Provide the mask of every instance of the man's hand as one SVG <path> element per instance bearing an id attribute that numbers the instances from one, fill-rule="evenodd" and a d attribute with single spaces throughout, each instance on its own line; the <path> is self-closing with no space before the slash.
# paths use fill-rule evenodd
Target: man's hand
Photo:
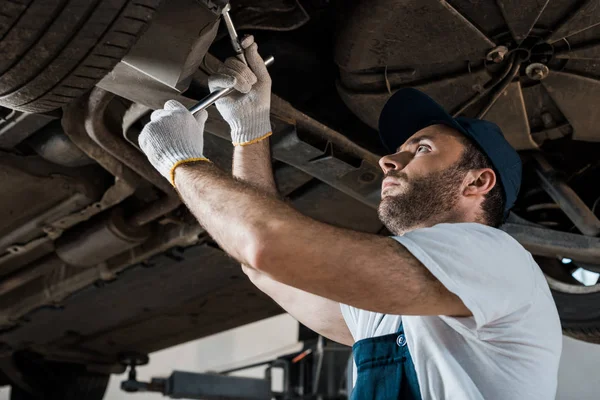
<path id="1" fill-rule="evenodd" d="M 194 116 L 180 103 L 170 99 L 162 109 L 154 111 L 151 116 L 151 120 L 144 128 L 139 137 L 139 145 L 148 158 L 151 164 L 166 178 L 175 186 L 175 169 L 186 162 L 208 161 L 203 154 L 203 135 L 204 127 L 208 114 L 203 109 Z"/>
<path id="2" fill-rule="evenodd" d="M 209 87 L 211 91 L 232 87 L 237 91 L 217 101 L 216 105 L 223 118 L 230 124 L 232 141 L 235 146 L 242 146 L 260 141 L 271 135 L 270 112 L 271 90 L 271 79 L 263 60 L 258 53 L 258 48 L 252 36 L 248 36 L 242 42 L 245 59 L 249 65 L 245 65 L 239 58 L 233 57 L 226 60 L 223 66 L 219 69 L 219 73 L 209 77 Z"/>

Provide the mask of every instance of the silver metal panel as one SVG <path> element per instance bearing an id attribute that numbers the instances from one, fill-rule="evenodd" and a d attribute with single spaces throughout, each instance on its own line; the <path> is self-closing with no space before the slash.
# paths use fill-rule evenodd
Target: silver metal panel
<path id="1" fill-rule="evenodd" d="M 179 100 L 178 96 L 188 88 L 193 74 L 198 68 L 217 33 L 219 17 L 199 2 L 192 0 L 169 0 L 164 3 L 146 32 L 117 66 L 96 85 L 99 87 L 135 102 L 154 108 L 161 108 L 166 100 L 173 99 Z"/>

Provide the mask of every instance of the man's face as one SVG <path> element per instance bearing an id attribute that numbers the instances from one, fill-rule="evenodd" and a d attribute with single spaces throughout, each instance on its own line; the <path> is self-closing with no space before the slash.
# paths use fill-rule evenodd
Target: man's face
<path id="1" fill-rule="evenodd" d="M 458 164 L 461 159 L 464 147 L 461 141 L 461 134 L 443 125 L 433 125 L 414 134 L 393 154 L 383 157 L 379 163 L 385 175 L 382 185 L 381 195 L 382 199 L 378 210 L 379 218 L 389 230 L 395 234 L 401 234 L 419 227 L 429 226 L 448 219 L 456 214 L 465 175 L 465 171 L 459 168 Z"/>

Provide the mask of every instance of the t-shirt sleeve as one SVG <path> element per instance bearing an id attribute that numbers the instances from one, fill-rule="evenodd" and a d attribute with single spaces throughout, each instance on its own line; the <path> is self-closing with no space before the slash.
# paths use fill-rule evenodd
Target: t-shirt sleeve
<path id="1" fill-rule="evenodd" d="M 517 242 L 505 232 L 484 225 L 472 223 L 463 224 L 440 224 L 430 228 L 419 229 L 394 238 L 408 250 L 451 292 L 458 296 L 473 315 L 478 329 L 497 321 L 531 304 L 535 287 L 535 279 L 531 255 Z"/>
<path id="2" fill-rule="evenodd" d="M 340 307 L 342 315 L 351 334 L 356 341 L 358 337 L 358 314 L 360 311 L 359 309 L 340 303 Z"/>

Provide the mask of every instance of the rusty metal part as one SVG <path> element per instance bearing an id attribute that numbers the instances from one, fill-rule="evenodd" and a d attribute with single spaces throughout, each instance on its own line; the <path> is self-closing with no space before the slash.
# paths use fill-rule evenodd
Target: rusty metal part
<path id="1" fill-rule="evenodd" d="M 489 51 L 486 55 L 486 60 L 491 61 L 495 63 L 499 63 L 503 61 L 505 57 L 509 50 L 506 46 L 497 46 Z"/>
<path id="2" fill-rule="evenodd" d="M 64 216 L 80 210 L 87 205 L 91 204 L 92 200 L 87 198 L 83 193 L 74 193 L 73 195 L 65 199 L 53 207 L 29 219 L 23 224 L 10 230 L 7 234 L 0 237 L 0 249 L 13 253 L 18 253 L 23 251 L 21 245 L 34 239 L 39 235 L 44 233 L 44 227 L 50 226 L 52 222 Z"/>
<path id="3" fill-rule="evenodd" d="M 43 276 L 65 263 L 54 255 L 50 255 L 4 278 L 0 282 L 0 296 L 1 296 L 24 285 L 33 280 Z"/>
<path id="4" fill-rule="evenodd" d="M 62 122 L 64 131 L 74 144 L 92 159 L 96 160 L 99 164 L 116 177 L 115 183 L 95 202 L 86 201 L 82 202 L 83 193 L 78 193 L 31 219 L 25 224 L 18 228 L 12 229 L 10 235 L 0 239 L 0 247 L 8 247 L 10 252 L 0 257 L 0 261 L 6 274 L 8 265 L 13 271 L 21 265 L 32 264 L 22 271 L 25 277 L 29 274 L 36 275 L 44 271 L 43 265 L 36 265 L 33 257 L 41 257 L 54 249 L 53 241 L 60 237 L 64 231 L 119 203 L 131 195 L 142 181 L 140 177 L 94 143 L 85 132 L 84 127 L 85 111 L 84 100 L 65 107 Z M 30 280 L 22 277 L 6 282 L 0 280 L 0 287 L 6 283 L 7 287 L 13 287 L 16 282 L 26 282 Z M 40 233 L 31 235 L 35 231 Z"/>
<path id="5" fill-rule="evenodd" d="M 464 60 L 481 59 L 489 49 L 495 47 L 495 43 L 459 12 L 448 2 L 413 0 L 404 1 L 372 0 L 367 2 L 361 2 L 344 10 L 340 9 L 340 27 L 336 34 L 335 61 L 342 70 L 351 71 L 368 71 L 387 66 L 391 69 L 402 66 L 411 66 L 442 65 L 446 63 L 457 63 L 464 66 Z M 444 33 L 444 41 L 430 41 L 432 30 L 429 21 L 435 21 L 435 32 Z M 353 49 L 364 49 L 372 56 L 368 56 L 362 51 L 353 51 Z M 427 43 L 427 51 L 423 51 L 423 43 Z"/>
<path id="6" fill-rule="evenodd" d="M 301 131 L 305 131 L 313 134 L 332 143 L 337 149 L 347 153 L 376 166 L 381 157 L 361 147 L 340 133 L 312 118 L 293 107 L 290 103 L 273 94 L 271 101 L 271 109 L 273 114 L 282 119 L 290 121 Z"/>
<path id="7" fill-rule="evenodd" d="M 378 1 L 359 4 L 340 13 L 341 30 L 336 31 L 336 61 L 340 70 L 339 92 L 346 105 L 364 122 L 376 129 L 379 114 L 390 94 L 400 87 L 414 87 L 426 92 L 448 110 L 470 117 L 483 117 L 494 100 L 501 101 L 503 90 L 497 90 L 490 101 L 490 94 L 511 58 L 519 58 L 530 66 L 511 72 L 525 84 L 520 90 L 530 92 L 529 96 L 523 96 L 530 128 L 534 133 L 540 131 L 538 110 L 549 103 L 557 124 L 569 124 L 574 128 L 572 139 L 588 141 L 600 141 L 598 114 L 593 107 L 598 101 L 600 68 L 599 33 L 600 10 L 593 1 L 582 1 L 568 5 L 564 2 L 501 0 L 494 2 L 481 2 L 475 7 L 468 2 L 406 1 Z M 498 65 L 484 59 L 500 61 L 499 47 L 493 44 L 481 49 L 492 36 L 495 42 L 510 49 Z M 460 34 L 450 38 L 445 33 L 454 30 L 426 28 L 433 17 L 438 27 L 456 26 Z M 519 133 L 525 148 L 536 148 L 529 137 Z M 396 79 L 387 79 L 396 71 L 411 71 Z M 536 90 L 533 80 L 540 81 L 542 90 Z M 476 77 L 482 71 L 490 81 Z M 461 43 L 455 47 L 453 42 L 460 37 Z M 422 48 L 428 48 L 424 59 Z M 408 31 L 410 35 L 399 38 Z M 525 120 L 519 115 L 519 123 Z M 502 119 L 513 119 L 504 115 Z"/>
<path id="8" fill-rule="evenodd" d="M 578 229 L 585 235 L 590 236 L 598 236 L 600 233 L 600 221 L 575 192 L 559 177 L 557 173 L 546 159 L 540 154 L 535 154 L 533 157 L 536 162 L 535 169 L 538 177 L 543 188 L 561 208 Z"/>
<path id="9" fill-rule="evenodd" d="M 526 74 L 530 79 L 538 81 L 542 80 L 546 78 L 550 72 L 549 68 L 545 65 L 541 63 L 533 63 L 529 65 L 525 69 Z"/>
<path id="10" fill-rule="evenodd" d="M 332 154 L 340 147 L 339 153 L 346 152 L 357 157 L 363 156 L 372 160 L 378 160 L 379 157 L 358 146 L 348 149 L 338 145 L 337 139 L 338 132 L 331 136 L 328 127 L 321 137 L 318 130 L 310 132 L 321 138 L 333 138 L 325 151 L 314 146 L 300 139 L 297 133 L 296 121 L 272 116 L 272 123 L 273 133 L 272 140 L 272 152 L 275 159 L 286 163 L 322 181 L 372 208 L 376 208 L 380 199 L 380 183 L 382 179 L 381 169 L 375 164 L 368 161 L 362 161 L 358 167 L 351 165 Z M 229 128 L 226 122 L 221 119 L 216 110 L 209 109 L 209 117 L 205 127 L 207 132 L 226 139 L 230 139 Z M 313 129 L 319 129 L 319 124 L 310 125 Z M 294 115 L 293 112 L 287 115 Z"/>
<path id="11" fill-rule="evenodd" d="M 15 292 L 3 296 L 3 309 L 0 314 L 0 329 L 13 326 L 20 317 L 33 310 L 44 305 L 59 303 L 71 294 L 90 285 L 99 280 L 112 280 L 120 272 L 130 266 L 143 261 L 156 254 L 161 253 L 172 247 L 180 246 L 185 247 L 199 242 L 199 236 L 205 231 L 197 224 L 175 225 L 171 224 L 160 228 L 145 242 L 127 252 L 116 256 L 96 266 L 88 268 L 70 268 L 63 264 L 54 269 L 52 274 L 39 278 L 31 283 L 38 282 L 44 289 L 19 293 Z"/>
<path id="12" fill-rule="evenodd" d="M 133 213 L 134 214 L 126 219 L 126 224 L 137 227 L 145 225 L 174 210 L 182 204 L 181 200 L 177 197 L 171 196 L 165 196 L 142 209 Z"/>
<path id="13" fill-rule="evenodd" d="M 549 0 L 541 1 L 529 2 L 518 0 L 498 0 L 497 2 L 511 33 L 517 44 L 519 44 L 528 36 L 549 2 Z"/>
<path id="14" fill-rule="evenodd" d="M 311 19 L 298 0 L 236 0 L 232 5 L 233 9 L 232 13 L 235 19 L 237 28 L 241 30 L 259 30 L 282 31 L 288 31 L 296 29 L 307 23 Z"/>
<path id="15" fill-rule="evenodd" d="M 88 95 L 78 101 L 70 104 L 63 109 L 62 127 L 65 133 L 77 147 L 85 153 L 90 158 L 94 160 L 110 173 L 118 179 L 123 181 L 133 188 L 138 187 L 142 182 L 141 177 L 98 145 L 90 138 L 85 129 L 85 123 L 87 111 Z"/>
<path id="16" fill-rule="evenodd" d="M 511 223 L 507 223 L 501 226 L 501 229 L 509 234 L 534 255 L 556 258 L 569 258 L 575 261 L 579 261 L 596 264 L 600 263 L 600 238 L 585 236 L 577 234 L 562 232 L 541 227 Z"/>
<path id="17" fill-rule="evenodd" d="M 58 120 L 49 124 L 27 139 L 26 143 L 32 147 L 36 153 L 46 160 L 59 165 L 70 167 L 78 167 L 93 164 L 94 160 L 91 159 L 70 140 L 65 134 Z"/>
<path id="18" fill-rule="evenodd" d="M 573 128 L 573 139 L 577 140 L 598 142 L 600 139 L 598 128 L 600 125 L 600 113 L 597 112 L 598 94 L 600 91 L 600 81 L 573 73 L 553 71 L 542 82 L 548 93 L 565 116 Z"/>
<path id="19" fill-rule="evenodd" d="M 90 94 L 87 105 L 88 112 L 85 123 L 85 127 L 88 134 L 95 143 L 132 170 L 167 194 L 174 194 L 174 191 L 169 182 L 156 171 L 141 152 L 129 145 L 120 132 L 110 132 L 105 123 L 105 116 L 106 110 L 109 104 L 115 95 L 100 88 L 94 88 Z"/>
<path id="20" fill-rule="evenodd" d="M 126 141 L 121 133 L 111 133 L 105 123 L 105 113 L 108 106 L 114 95 L 99 88 L 95 88 L 91 93 L 87 105 L 89 112 L 85 125 L 89 136 L 101 147 L 122 163 L 126 165 L 138 174 L 160 189 L 170 200 L 162 204 L 162 206 L 154 209 L 164 213 L 171 211 L 177 207 L 180 203 L 179 197 L 171 185 L 152 166 L 144 155 Z M 146 212 L 144 219 L 148 220 L 148 212 Z M 168 204 L 172 208 L 164 207 Z M 157 217 L 165 214 L 155 215 Z"/>
<path id="21" fill-rule="evenodd" d="M 9 114 L 0 116 L 0 148 L 4 149 L 8 149 L 12 148 L 19 143 L 36 132 L 43 127 L 57 118 L 56 116 L 40 114 L 31 114 L 13 110 L 9 110 L 2 107 L 0 110 L 4 109 L 9 111 Z"/>
<path id="22" fill-rule="evenodd" d="M 492 94 L 482 109 L 477 113 L 476 118 L 480 119 L 484 117 L 490 109 L 503 94 L 512 82 L 514 78 L 518 75 L 521 65 L 521 61 L 517 55 L 514 62 L 512 67 L 509 71 L 507 75 L 495 86 L 491 88 Z"/>
<path id="23" fill-rule="evenodd" d="M 141 104 L 136 103 L 132 103 L 126 110 L 123 115 L 122 120 L 122 131 L 125 138 L 131 145 L 135 147 L 139 147 L 137 141 L 141 130 L 139 126 L 136 126 L 136 123 L 144 118 L 144 116 L 148 115 L 148 120 L 152 109 Z"/>
<path id="24" fill-rule="evenodd" d="M 598 25 L 599 22 L 597 18 L 598 6 L 597 2 L 593 0 L 585 0 L 577 2 L 573 2 L 576 8 L 568 13 L 565 18 L 563 18 L 559 24 L 552 29 L 548 41 L 552 43 L 567 37 L 591 28 Z"/>
<path id="25" fill-rule="evenodd" d="M 489 74 L 482 68 L 474 69 L 470 72 L 465 68 L 464 73 L 414 83 L 413 87 L 426 93 L 435 100 L 447 110 L 456 110 L 453 114 L 459 114 L 471 104 L 483 98 L 490 91 L 484 88 L 490 87 L 494 84 L 490 82 Z M 345 104 L 365 123 L 373 128 L 377 129 L 379 116 L 383 107 L 391 95 L 386 89 L 369 91 L 365 90 L 355 90 L 342 82 L 338 82 L 337 90 Z M 392 91 L 396 90 L 395 86 Z"/>
<path id="26" fill-rule="evenodd" d="M 147 240 L 150 234 L 150 230 L 146 228 L 136 227 L 127 224 L 123 218 L 123 212 L 118 209 L 114 209 L 105 218 L 94 221 L 86 226 L 78 227 L 66 233 L 57 240 L 55 252 L 61 260 L 70 265 L 82 267 L 90 267 L 98 264 L 110 258 L 137 246 Z"/>
<path id="27" fill-rule="evenodd" d="M 503 94 L 499 97 L 495 104 L 490 108 L 485 118 L 490 121 L 496 123 L 501 129 L 508 142 L 517 150 L 533 150 L 538 149 L 538 145 L 534 140 L 532 136 L 522 91 L 519 81 L 510 83 Z M 508 115 L 512 116 L 509 118 L 505 117 Z"/>

